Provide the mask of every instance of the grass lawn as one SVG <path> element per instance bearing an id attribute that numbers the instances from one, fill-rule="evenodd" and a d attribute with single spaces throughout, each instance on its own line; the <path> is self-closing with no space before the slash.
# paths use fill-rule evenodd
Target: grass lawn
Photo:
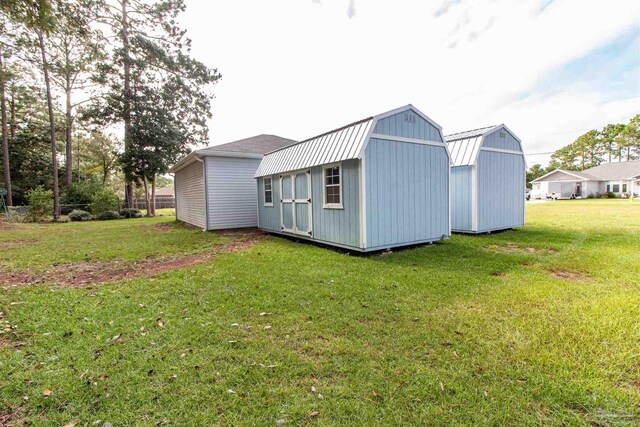
<path id="1" fill-rule="evenodd" d="M 71 287 L 50 283 L 0 287 L 0 346 L 0 423 L 22 425 L 91 425 L 100 420 L 116 425 L 274 425 L 281 419 L 288 425 L 545 425 L 640 426 L 640 202 L 587 200 L 535 204 L 527 206 L 527 226 L 517 231 L 484 236 L 454 236 L 445 243 L 396 252 L 390 255 L 359 257 L 274 237 L 263 239 L 250 249 L 218 254 L 202 264 L 147 277 L 96 286 Z M 169 217 L 76 224 L 0 226 L 0 265 L 3 270 L 46 269 L 56 264 L 90 260 L 128 262 L 170 254 L 195 254 L 228 244 L 231 237 L 173 225 Z"/>

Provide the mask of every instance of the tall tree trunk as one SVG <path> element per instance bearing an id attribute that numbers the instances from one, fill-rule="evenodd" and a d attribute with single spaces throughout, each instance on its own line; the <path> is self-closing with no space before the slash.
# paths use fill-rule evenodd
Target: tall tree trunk
<path id="1" fill-rule="evenodd" d="M 11 102 L 10 111 L 9 132 L 12 142 L 15 138 L 16 126 L 16 103 L 15 99 L 16 93 L 15 83 L 12 83 L 10 91 L 11 91 Z"/>
<path id="2" fill-rule="evenodd" d="M 66 156 L 65 160 L 66 174 L 65 185 L 69 186 L 72 182 L 73 157 L 72 152 L 72 114 L 71 91 L 71 84 L 70 77 L 67 76 L 65 92 L 66 92 L 66 148 L 65 152 Z"/>
<path id="3" fill-rule="evenodd" d="M 6 85 L 4 71 L 4 64 L 2 60 L 2 52 L 0 48 L 0 94 L 1 100 L 0 100 L 2 139 L 3 167 L 5 186 L 7 193 L 5 198 L 7 206 L 13 206 L 12 199 L 11 183 L 10 168 L 9 153 L 8 138 L 7 116 L 6 101 Z"/>
<path id="4" fill-rule="evenodd" d="M 76 145 L 76 154 L 77 172 L 77 181 L 80 182 L 80 138 L 78 138 Z"/>
<path id="5" fill-rule="evenodd" d="M 58 181 L 58 170 L 57 151 L 55 133 L 55 126 L 53 105 L 47 59 L 46 56 L 46 50 L 44 42 L 44 37 L 41 31 L 37 29 L 37 33 L 42 57 L 43 72 L 45 81 L 50 127 L 51 146 L 52 154 L 53 177 L 54 219 L 58 219 L 60 213 Z"/>
<path id="6" fill-rule="evenodd" d="M 156 176 L 155 172 L 152 178 L 151 201 L 151 211 L 153 216 L 157 215 L 156 214 Z"/>
<path id="7" fill-rule="evenodd" d="M 627 150 L 626 161 L 629 161 L 630 159 L 630 148 L 632 147 L 628 146 L 627 145 Z"/>
<path id="8" fill-rule="evenodd" d="M 145 199 L 146 215 L 144 215 L 148 217 L 151 216 L 151 212 L 149 200 L 148 184 L 148 180 L 146 174 L 147 173 L 143 174 L 144 193 Z"/>
<path id="9" fill-rule="evenodd" d="M 123 110 L 124 120 L 124 148 L 125 154 L 130 152 L 132 143 L 131 138 L 131 85 L 130 64 L 129 41 L 129 26 L 127 5 L 128 7 L 128 0 L 120 0 L 122 12 L 122 34 L 123 56 L 124 80 L 124 103 Z M 130 177 L 126 177 L 127 181 L 126 186 L 126 192 L 129 208 L 133 208 L 133 186 Z"/>

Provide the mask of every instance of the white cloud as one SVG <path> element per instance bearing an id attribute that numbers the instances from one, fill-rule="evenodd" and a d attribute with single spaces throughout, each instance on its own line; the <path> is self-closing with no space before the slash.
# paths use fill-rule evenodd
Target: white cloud
<path id="1" fill-rule="evenodd" d="M 351 20 L 356 14 L 356 10 L 354 2 L 354 0 L 349 0 L 349 3 L 347 11 L 347 15 Z"/>
<path id="2" fill-rule="evenodd" d="M 223 79 L 215 89 L 214 117 L 211 123 L 212 143 L 216 144 L 260 133 L 273 133 L 288 137 L 302 139 L 354 120 L 411 102 L 443 126 L 446 133 L 505 121 L 524 140 L 526 152 L 550 151 L 570 141 L 581 132 L 604 125 L 609 121 L 624 121 L 640 110 L 640 98 L 602 104 L 608 97 L 599 88 L 575 78 L 580 84 L 556 88 L 553 93 L 535 91 L 537 86 L 558 68 L 609 42 L 638 24 L 639 7 L 629 1 L 585 2 L 557 0 L 553 2 L 490 0 L 450 0 L 434 5 L 419 0 L 371 1 L 358 3 L 357 20 L 344 13 L 344 6 L 353 7 L 351 0 L 324 1 L 319 9 L 315 2 L 247 0 L 219 3 L 187 1 L 187 12 L 182 21 L 193 40 L 193 55 L 222 71 Z"/>

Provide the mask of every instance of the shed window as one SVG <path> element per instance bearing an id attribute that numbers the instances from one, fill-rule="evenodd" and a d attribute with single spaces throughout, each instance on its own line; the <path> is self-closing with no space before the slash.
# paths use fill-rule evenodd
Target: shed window
<path id="1" fill-rule="evenodd" d="M 611 191 L 611 187 L 610 184 L 607 184 L 606 187 L 606 191 L 609 192 Z"/>
<path id="2" fill-rule="evenodd" d="M 627 184 L 622 184 L 622 192 L 625 193 L 627 192 Z"/>
<path id="3" fill-rule="evenodd" d="M 617 193 L 621 192 L 620 191 L 620 185 L 618 184 L 613 184 L 612 187 L 612 192 Z"/>
<path id="4" fill-rule="evenodd" d="M 324 167 L 324 192 L 325 194 L 324 207 L 329 208 L 342 208 L 342 203 L 341 199 L 342 193 L 341 166 L 339 165 Z"/>
<path id="5" fill-rule="evenodd" d="M 272 185 L 272 178 L 270 177 L 265 177 L 264 180 L 264 202 L 266 206 L 273 206 Z"/>

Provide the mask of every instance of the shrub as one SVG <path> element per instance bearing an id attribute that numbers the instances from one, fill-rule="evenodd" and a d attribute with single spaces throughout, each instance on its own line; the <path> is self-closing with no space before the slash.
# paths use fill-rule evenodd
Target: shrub
<path id="1" fill-rule="evenodd" d="M 42 221 L 44 219 L 53 212 L 53 194 L 52 190 L 46 190 L 41 186 L 37 186 L 29 191 L 27 194 L 27 199 L 30 212 L 29 215 L 29 219 L 34 222 Z"/>
<path id="2" fill-rule="evenodd" d="M 595 197 L 594 193 L 588 193 L 590 194 L 586 197 L 589 199 L 594 199 L 596 196 Z"/>
<path id="3" fill-rule="evenodd" d="M 110 210 L 102 212 L 96 216 L 97 220 L 103 221 L 108 220 L 114 220 L 121 219 L 121 217 L 119 213 L 115 211 L 108 211 Z"/>
<path id="4" fill-rule="evenodd" d="M 91 211 L 95 214 L 101 213 L 107 211 L 113 211 L 117 208 L 118 200 L 117 194 L 112 190 L 108 188 L 103 188 L 92 196 L 90 205 Z"/>
<path id="5" fill-rule="evenodd" d="M 143 216 L 140 210 L 132 208 L 124 208 L 119 211 L 120 216 L 123 218 L 140 218 Z"/>
<path id="6" fill-rule="evenodd" d="M 92 203 L 92 199 L 94 195 L 104 188 L 103 184 L 99 181 L 95 179 L 79 182 L 75 182 L 69 185 L 63 192 L 61 196 L 61 214 L 69 214 L 75 207 L 84 207 L 88 206 Z"/>
<path id="7" fill-rule="evenodd" d="M 616 194 L 610 191 L 609 191 L 605 193 L 605 197 L 608 198 L 615 198 L 617 197 Z"/>
<path id="8" fill-rule="evenodd" d="M 91 213 L 88 212 L 83 210 L 74 210 L 70 212 L 68 216 L 71 221 L 89 221 L 93 218 L 92 217 Z"/>

